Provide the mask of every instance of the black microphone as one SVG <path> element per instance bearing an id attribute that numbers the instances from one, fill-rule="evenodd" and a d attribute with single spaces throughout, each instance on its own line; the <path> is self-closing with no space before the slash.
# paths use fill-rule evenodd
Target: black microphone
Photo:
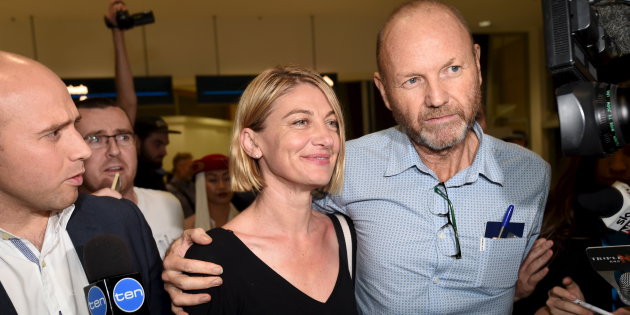
<path id="1" fill-rule="evenodd" d="M 592 193 L 578 195 L 576 198 L 578 204 L 584 209 L 600 216 L 606 227 L 612 230 L 630 234 L 630 186 L 617 180 L 613 185 Z"/>
<path id="2" fill-rule="evenodd" d="M 83 256 L 86 275 L 90 284 L 84 288 L 88 308 L 91 315 L 139 314 L 149 314 L 145 292 L 140 274 L 132 271 L 131 257 L 125 241 L 119 236 L 112 234 L 102 234 L 94 237 L 86 243 Z"/>

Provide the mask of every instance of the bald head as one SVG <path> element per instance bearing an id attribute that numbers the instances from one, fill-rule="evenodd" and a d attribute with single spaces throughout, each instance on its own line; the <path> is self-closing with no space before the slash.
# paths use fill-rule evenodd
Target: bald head
<path id="1" fill-rule="evenodd" d="M 36 212 L 57 211 L 66 208 L 76 200 L 84 169 L 83 162 L 92 152 L 75 128 L 79 114 L 63 82 L 50 70 L 36 61 L 10 53 L 0 51 L 0 123 L 0 147 L 2 151 L 0 158 L 0 211 L 27 211 Z"/>
<path id="2" fill-rule="evenodd" d="M 57 75 L 40 63 L 26 57 L 6 52 L 0 51 L 0 89 L 0 126 L 4 126 L 16 112 L 14 110 L 18 107 L 24 107 L 33 102 L 37 102 L 42 101 L 42 97 L 49 99 L 54 98 L 64 102 L 71 99 L 64 84 Z M 45 95 L 41 93 L 36 92 L 42 90 L 46 91 Z"/>
<path id="3" fill-rule="evenodd" d="M 439 31 L 444 27 L 444 23 L 448 22 L 453 26 L 460 28 L 465 39 L 470 41 L 471 47 L 473 42 L 471 33 L 466 21 L 461 14 L 456 8 L 438 0 L 417 0 L 404 3 L 392 12 L 377 37 L 376 51 L 378 72 L 382 74 L 385 70 L 385 62 L 384 58 L 391 58 L 386 49 L 387 43 L 391 36 L 402 36 L 401 31 L 405 31 L 404 27 L 411 27 L 411 22 L 416 21 L 422 21 L 426 31 L 429 32 Z M 412 27 L 418 27 L 417 23 Z"/>
<path id="4" fill-rule="evenodd" d="M 3 51 L 0 51 L 0 67 L 2 70 L 0 73 L 0 81 L 3 85 L 0 85 L 0 97 L 5 97 L 6 93 L 15 92 L 16 87 L 27 88 L 29 84 L 36 83 L 34 82 L 28 82 L 39 77 L 44 77 L 49 80 L 56 81 L 56 85 L 63 84 L 56 74 L 40 63 L 31 59 L 15 54 Z"/>

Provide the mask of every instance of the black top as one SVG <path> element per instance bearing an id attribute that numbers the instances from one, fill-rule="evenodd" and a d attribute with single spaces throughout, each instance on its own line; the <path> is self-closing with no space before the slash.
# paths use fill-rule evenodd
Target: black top
<path id="1" fill-rule="evenodd" d="M 347 266 L 347 257 L 343 234 L 337 220 L 331 219 L 335 228 L 339 245 L 339 272 L 335 286 L 327 301 L 323 303 L 313 299 L 296 288 L 278 274 L 262 261 L 243 243 L 231 231 L 219 228 L 212 229 L 207 233 L 214 239 L 210 245 L 193 245 L 188 251 L 185 257 L 209 261 L 221 265 L 224 271 L 222 275 L 223 282 L 221 286 L 205 290 L 191 291 L 191 293 L 209 293 L 212 297 L 210 303 L 192 307 L 184 308 L 190 315 L 199 314 L 358 314 L 354 294 L 354 285 Z"/>
<path id="2" fill-rule="evenodd" d="M 150 162 L 144 162 L 138 157 L 137 171 L 134 180 L 134 186 L 143 188 L 166 191 L 166 186 L 164 180 L 164 174 L 162 169 L 153 167 L 150 164 Z"/>

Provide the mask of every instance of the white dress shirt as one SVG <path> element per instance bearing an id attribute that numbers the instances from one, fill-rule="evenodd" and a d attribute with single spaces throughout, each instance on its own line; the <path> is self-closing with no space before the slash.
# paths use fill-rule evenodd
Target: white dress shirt
<path id="1" fill-rule="evenodd" d="M 59 213 L 51 215 L 48 221 L 41 253 L 35 246 L 25 239 L 17 237 L 0 229 L 0 280 L 18 314 L 48 314 L 52 315 L 69 314 L 89 314 L 86 304 L 83 289 L 88 283 L 86 276 L 72 242 L 66 230 L 67 224 L 74 210 L 74 204 Z"/>

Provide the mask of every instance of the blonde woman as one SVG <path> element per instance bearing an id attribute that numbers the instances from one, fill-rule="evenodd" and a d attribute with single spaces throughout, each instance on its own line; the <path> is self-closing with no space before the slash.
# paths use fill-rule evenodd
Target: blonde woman
<path id="1" fill-rule="evenodd" d="M 313 71 L 296 67 L 277 67 L 263 72 L 251 82 L 245 91 L 238 106 L 231 149 L 230 168 L 233 191 L 258 191 L 256 200 L 238 216 L 221 228 L 216 228 L 207 232 L 214 240 L 209 246 L 194 245 L 187 253 L 186 257 L 215 262 L 223 267 L 223 285 L 203 291 L 211 294 L 212 302 L 187 309 L 189 314 L 226 314 L 245 313 L 270 314 L 355 314 L 356 308 L 348 251 L 342 226 L 344 219 L 326 215 L 312 209 L 311 205 L 313 193 L 335 193 L 341 189 L 344 169 L 344 126 L 340 106 L 331 88 Z"/>

